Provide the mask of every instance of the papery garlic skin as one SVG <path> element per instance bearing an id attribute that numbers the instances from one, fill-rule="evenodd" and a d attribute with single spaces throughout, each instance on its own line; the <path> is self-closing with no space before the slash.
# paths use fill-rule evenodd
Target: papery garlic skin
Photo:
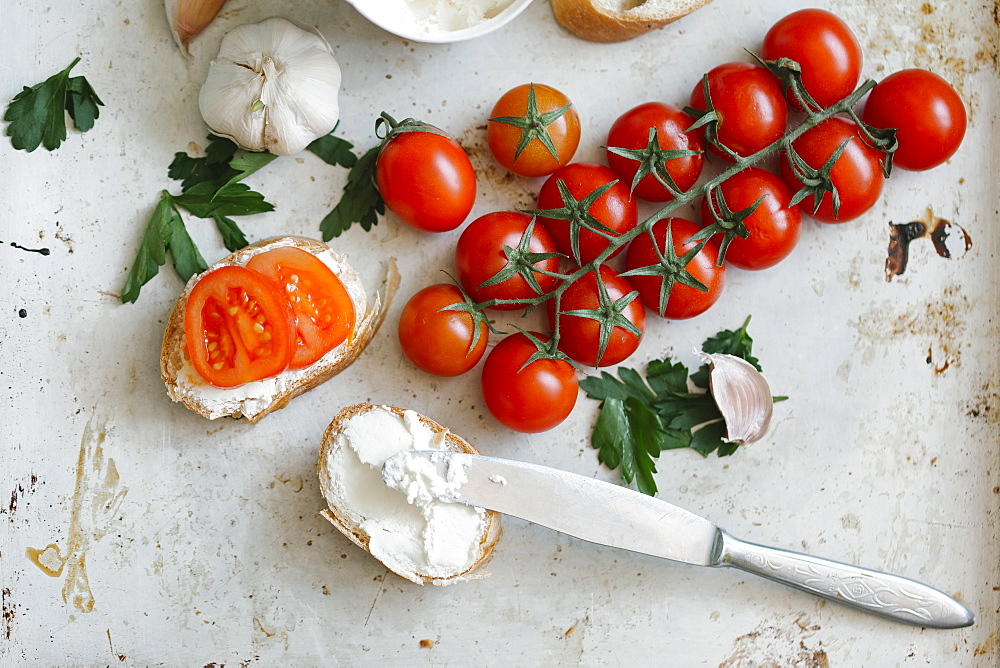
<path id="1" fill-rule="evenodd" d="M 341 82 L 341 71 L 329 45 L 320 35 L 306 31 L 283 19 L 273 17 L 258 24 L 241 26 L 227 33 L 223 39 L 218 56 L 211 64 L 199 97 L 199 106 L 204 120 L 213 133 L 230 139 L 246 150 L 267 151 L 276 155 L 291 155 L 303 150 L 314 140 L 331 132 L 339 119 L 338 95 Z"/>
<path id="2" fill-rule="evenodd" d="M 726 442 L 746 444 L 761 439 L 768 430 L 773 411 L 773 401 L 769 385 L 762 375 L 753 365 L 739 357 L 723 354 L 710 354 L 700 353 L 702 359 L 710 365 L 709 384 L 710 391 L 724 419 L 727 429 Z"/>

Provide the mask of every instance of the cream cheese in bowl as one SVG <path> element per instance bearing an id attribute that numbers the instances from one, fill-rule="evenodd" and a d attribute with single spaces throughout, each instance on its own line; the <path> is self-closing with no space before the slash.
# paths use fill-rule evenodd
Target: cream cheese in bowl
<path id="1" fill-rule="evenodd" d="M 532 0 L 348 0 L 365 18 L 382 28 L 399 36 L 417 41 L 433 43 L 455 42 L 481 36 L 499 28 L 513 19 L 530 4 Z"/>

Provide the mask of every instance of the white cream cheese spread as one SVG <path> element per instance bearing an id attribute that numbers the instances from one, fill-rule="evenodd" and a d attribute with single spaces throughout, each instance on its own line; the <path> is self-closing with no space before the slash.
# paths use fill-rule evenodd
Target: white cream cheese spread
<path id="1" fill-rule="evenodd" d="M 415 412 L 406 410 L 401 417 L 385 407 L 375 407 L 369 411 L 352 416 L 343 426 L 324 463 L 328 501 L 368 536 L 370 553 L 396 573 L 417 581 L 421 577 L 446 578 L 461 574 L 474 564 L 481 552 L 480 542 L 485 524 L 485 513 L 482 509 L 436 500 L 437 494 L 462 484 L 463 471 L 458 467 L 445 478 L 424 468 L 431 464 L 415 458 L 406 458 L 402 465 L 412 482 L 403 491 L 391 488 L 383 482 L 381 471 L 386 460 L 393 455 L 410 450 L 446 450 L 445 432 L 436 433 L 423 423 Z"/>
<path id="2" fill-rule="evenodd" d="M 364 11 L 380 24 L 388 27 L 393 26 L 412 32 L 414 28 L 427 35 L 431 35 L 456 31 L 476 26 L 494 17 L 511 4 L 512 0 L 369 0 L 364 3 Z M 353 4 L 361 4 L 360 0 L 355 0 Z"/>
<path id="3" fill-rule="evenodd" d="M 215 419 L 237 413 L 252 418 L 272 404 L 276 397 L 285 392 L 299 380 L 310 373 L 315 366 L 332 363 L 343 355 L 348 342 L 344 342 L 331 350 L 313 365 L 299 369 L 289 369 L 273 377 L 250 382 L 233 388 L 221 388 L 213 386 L 204 381 L 191 363 L 186 348 L 183 355 L 184 362 L 177 375 L 176 393 L 178 400 L 182 397 L 196 397 L 204 408 L 209 419 Z M 315 255 L 340 278 L 355 307 L 356 325 L 361 321 L 367 309 L 368 301 L 360 279 L 344 257 L 331 250 L 325 250 Z M 239 258 L 244 266 L 254 255 L 283 246 L 294 245 L 292 238 L 259 248 L 247 249 Z"/>

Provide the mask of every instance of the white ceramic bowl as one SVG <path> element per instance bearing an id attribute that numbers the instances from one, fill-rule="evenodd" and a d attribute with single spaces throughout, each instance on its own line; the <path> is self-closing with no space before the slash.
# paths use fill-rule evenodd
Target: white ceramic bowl
<path id="1" fill-rule="evenodd" d="M 406 6 L 406 0 L 347 0 L 357 11 L 374 24 L 389 32 L 410 40 L 428 43 L 447 43 L 463 41 L 484 35 L 498 29 L 512 20 L 531 4 L 532 0 L 511 0 L 510 4 L 495 16 L 473 26 L 461 29 L 448 31 L 437 29 L 431 30 L 417 23 Z"/>

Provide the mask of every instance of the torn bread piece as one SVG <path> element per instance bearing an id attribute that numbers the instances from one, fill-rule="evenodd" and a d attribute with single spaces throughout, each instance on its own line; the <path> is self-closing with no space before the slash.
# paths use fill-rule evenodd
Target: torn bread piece
<path id="1" fill-rule="evenodd" d="M 395 407 L 362 403 L 342 409 L 324 433 L 317 466 L 321 490 L 329 508 L 320 513 L 349 539 L 374 557 L 392 572 L 414 583 L 444 585 L 481 576 L 473 573 L 489 561 L 501 534 L 500 515 L 496 512 L 462 504 L 426 499 L 413 504 L 406 494 L 383 483 L 381 470 L 387 458 L 407 450 L 441 450 L 479 454 L 469 443 L 436 422 L 413 411 Z"/>
<path id="2" fill-rule="evenodd" d="M 272 412 L 286 406 L 291 399 L 316 387 L 342 371 L 355 361 L 381 326 L 400 279 L 394 260 L 388 259 L 385 278 L 377 292 L 369 299 L 360 277 L 343 256 L 321 242 L 304 237 L 285 236 L 256 243 L 233 253 L 211 267 L 205 272 L 190 279 L 169 317 L 163 340 L 160 359 L 161 375 L 170 398 L 209 419 L 224 417 L 244 418 L 250 422 L 256 422 Z M 331 269 L 343 284 L 354 306 L 356 320 L 352 335 L 309 366 L 295 369 L 289 368 L 274 376 L 227 388 L 212 386 L 201 377 L 191 362 L 186 344 L 184 318 L 186 301 L 198 279 L 223 266 L 244 265 L 255 255 L 284 246 L 292 246 L 313 254 Z"/>

